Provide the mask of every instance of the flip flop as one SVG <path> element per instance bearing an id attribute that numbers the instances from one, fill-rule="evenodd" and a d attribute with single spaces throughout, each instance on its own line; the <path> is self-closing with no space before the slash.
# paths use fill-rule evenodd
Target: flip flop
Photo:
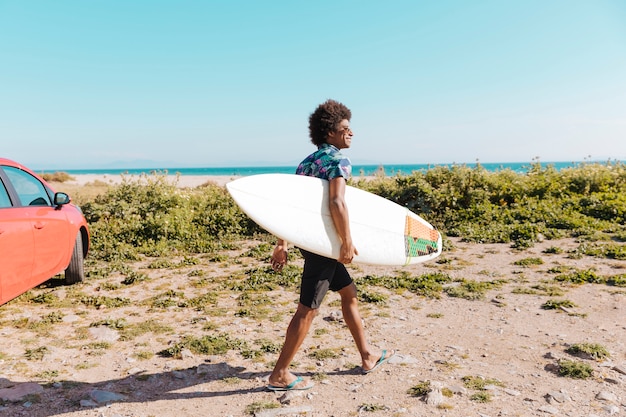
<path id="1" fill-rule="evenodd" d="M 276 386 L 269 384 L 267 385 L 267 389 L 271 391 L 286 391 L 303 390 L 307 390 L 313 387 L 314 385 L 312 383 L 303 387 L 297 387 L 297 385 L 305 380 L 302 377 L 298 376 L 294 381 L 286 386 L 282 387 Z"/>
<path id="2" fill-rule="evenodd" d="M 368 370 L 363 370 L 363 374 L 368 374 L 374 371 L 388 361 L 394 354 L 394 352 L 387 356 L 387 350 L 383 350 L 382 353 L 381 357 L 379 359 L 376 363 L 374 367 Z"/>

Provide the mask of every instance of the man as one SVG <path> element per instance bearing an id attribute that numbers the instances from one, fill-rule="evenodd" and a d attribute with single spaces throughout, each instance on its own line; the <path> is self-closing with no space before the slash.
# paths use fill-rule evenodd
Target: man
<path id="1" fill-rule="evenodd" d="M 351 161 L 339 151 L 350 147 L 353 133 L 350 127 L 351 111 L 343 104 L 333 100 L 327 100 L 312 113 L 309 119 L 309 130 L 311 141 L 319 149 L 302 161 L 297 169 L 296 174 L 318 177 L 329 181 L 329 207 L 334 226 L 341 240 L 340 256 L 337 260 L 323 257 L 301 249 L 305 261 L 298 307 L 288 327 L 284 344 L 273 371 L 269 378 L 267 388 L 274 391 L 302 390 L 311 388 L 313 384 L 293 375 L 288 368 L 305 338 L 317 313 L 323 299 L 328 290 L 337 291 L 341 298 L 343 316 L 361 356 L 363 373 L 368 373 L 376 369 L 390 358 L 394 352 L 381 351 L 373 351 L 367 343 L 358 307 L 356 287 L 344 264 L 349 264 L 358 252 L 353 244 L 350 229 L 348 208 L 344 199 L 346 183 L 351 174 Z M 287 243 L 279 239 L 272 255 L 271 264 L 274 270 L 281 271 L 287 260 Z"/>

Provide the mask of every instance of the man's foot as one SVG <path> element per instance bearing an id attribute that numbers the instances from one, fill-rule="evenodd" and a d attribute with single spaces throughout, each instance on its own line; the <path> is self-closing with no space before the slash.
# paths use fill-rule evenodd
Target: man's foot
<path id="1" fill-rule="evenodd" d="M 306 382 L 302 377 L 298 376 L 295 380 L 288 384 L 283 386 L 271 384 L 267 384 L 267 389 L 271 391 L 282 391 L 303 390 L 307 390 L 313 387 L 315 385 L 310 382 Z"/>
<path id="2" fill-rule="evenodd" d="M 383 350 L 381 355 L 380 357 L 374 365 L 374 366 L 368 369 L 363 368 L 363 373 L 366 374 L 370 373 L 374 371 L 385 363 L 395 354 L 395 350 L 389 350 L 391 351 Z"/>

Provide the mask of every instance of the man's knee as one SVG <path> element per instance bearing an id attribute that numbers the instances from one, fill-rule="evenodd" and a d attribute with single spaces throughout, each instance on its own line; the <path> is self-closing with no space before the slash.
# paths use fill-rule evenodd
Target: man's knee
<path id="1" fill-rule="evenodd" d="M 358 297 L 357 296 L 357 291 L 356 286 L 353 282 L 342 289 L 338 291 L 342 299 L 345 300 Z"/>
<path id="2" fill-rule="evenodd" d="M 308 307 L 304 305 L 301 303 L 299 303 L 295 314 L 301 317 L 302 318 L 311 320 L 316 317 L 320 309 Z"/>

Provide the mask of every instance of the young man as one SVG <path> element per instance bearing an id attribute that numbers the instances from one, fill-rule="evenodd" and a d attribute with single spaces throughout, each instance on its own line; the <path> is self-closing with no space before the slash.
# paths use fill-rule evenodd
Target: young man
<path id="1" fill-rule="evenodd" d="M 327 290 L 337 291 L 341 298 L 343 316 L 361 356 L 363 373 L 369 373 L 387 361 L 394 352 L 381 351 L 372 351 L 366 340 L 357 302 L 357 289 L 344 264 L 350 263 L 358 252 L 353 244 L 350 230 L 348 208 L 344 199 L 346 181 L 351 176 L 351 161 L 339 151 L 350 147 L 353 133 L 350 127 L 351 112 L 345 105 L 333 100 L 327 100 L 312 113 L 309 119 L 309 129 L 311 141 L 319 149 L 303 160 L 297 168 L 296 174 L 318 177 L 329 181 L 329 201 L 332 220 L 342 242 L 339 260 L 331 259 L 301 250 L 305 261 L 298 307 L 288 327 L 284 344 L 273 371 L 270 375 L 267 388 L 276 391 L 298 390 L 309 389 L 313 384 L 293 375 L 288 368 L 309 330 Z M 281 271 L 287 260 L 287 243 L 279 239 L 271 257 L 271 264 L 274 270 Z"/>

